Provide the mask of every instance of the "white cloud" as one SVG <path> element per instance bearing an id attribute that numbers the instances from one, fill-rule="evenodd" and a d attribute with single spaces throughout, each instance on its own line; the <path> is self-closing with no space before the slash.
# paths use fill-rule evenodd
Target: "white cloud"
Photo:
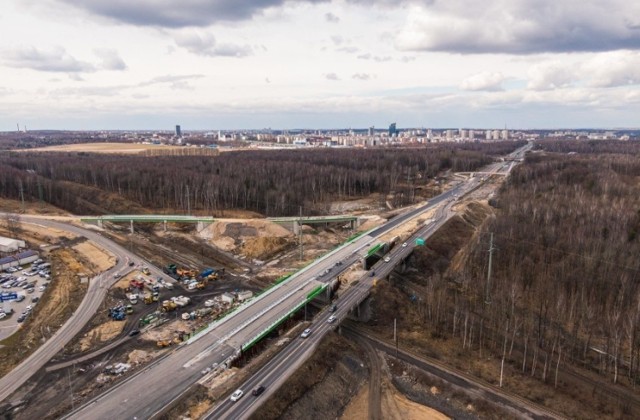
<path id="1" fill-rule="evenodd" d="M 68 73 L 87 72 L 91 72 L 95 71 L 95 67 L 90 63 L 78 60 L 67 53 L 65 49 L 60 46 L 48 51 L 38 49 L 34 47 L 17 49 L 4 52 L 2 58 L 6 65 L 18 68 L 26 68 L 39 71 L 50 72 L 64 72 Z"/>
<path id="2" fill-rule="evenodd" d="M 492 53 L 525 54 L 544 52 L 607 51 L 628 48 L 640 48 L 640 32 L 631 20 L 640 14 L 640 3 L 620 0 L 495 0 L 484 2 L 469 0 L 450 0 L 444 1 L 422 0 L 409 1 L 405 2 L 416 5 L 409 15 L 409 19 L 397 39 L 397 47 L 402 50 L 425 51 L 445 51 L 463 53 Z"/>
<path id="3" fill-rule="evenodd" d="M 115 49 L 102 48 L 94 49 L 95 54 L 102 59 L 101 68 L 107 70 L 124 70 L 128 67 Z"/>
<path id="4" fill-rule="evenodd" d="M 505 78 L 503 74 L 499 72 L 483 72 L 469 77 L 462 81 L 460 85 L 460 89 L 470 91 L 498 91 L 503 90 L 502 83 L 504 82 Z"/>
<path id="5" fill-rule="evenodd" d="M 215 37 L 209 33 L 200 33 L 192 31 L 177 33 L 174 37 L 176 45 L 185 49 L 193 54 L 211 57 L 234 57 L 239 58 L 248 56 L 253 54 L 253 48 L 248 45 L 242 45 L 227 43 L 218 43 Z"/>
<path id="6" fill-rule="evenodd" d="M 640 84 L 640 53 L 629 51 L 619 51 L 596 56 L 584 65 L 584 72 L 589 75 L 589 85 L 595 87 L 611 87 L 632 85 L 636 85 Z"/>
<path id="7" fill-rule="evenodd" d="M 534 65 L 528 72 L 529 81 L 527 85 L 529 89 L 536 90 L 548 90 L 559 89 L 569 87 L 579 80 L 578 72 L 575 65 L 562 63 L 558 61 L 552 61 Z"/>
<path id="8" fill-rule="evenodd" d="M 325 79 L 333 81 L 337 81 L 340 80 L 339 76 L 335 73 L 328 73 L 324 74 Z"/>

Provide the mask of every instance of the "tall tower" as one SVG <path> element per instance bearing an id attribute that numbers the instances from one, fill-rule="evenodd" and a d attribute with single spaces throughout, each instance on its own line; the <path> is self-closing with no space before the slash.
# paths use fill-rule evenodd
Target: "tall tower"
<path id="1" fill-rule="evenodd" d="M 389 137 L 391 137 L 397 133 L 396 123 L 393 123 L 389 125 L 388 133 Z"/>
<path id="2" fill-rule="evenodd" d="M 181 128 L 181 126 L 180 125 L 176 125 L 175 128 L 175 135 L 178 137 L 182 137 Z"/>

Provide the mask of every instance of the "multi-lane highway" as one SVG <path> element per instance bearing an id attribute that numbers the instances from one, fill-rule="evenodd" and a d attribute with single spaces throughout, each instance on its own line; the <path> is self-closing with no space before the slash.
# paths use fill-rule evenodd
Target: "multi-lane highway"
<path id="1" fill-rule="evenodd" d="M 357 260 L 383 235 L 398 226 L 474 188 L 480 181 L 476 179 L 461 184 L 431 200 L 426 204 L 397 217 L 380 227 L 329 254 L 212 326 L 210 331 L 188 345 L 183 345 L 106 392 L 93 399 L 70 414 L 70 418 L 148 418 L 159 412 L 169 403 L 182 395 L 201 375 L 201 371 L 215 363 L 222 363 L 239 350 L 241 346 L 254 338 L 301 301 L 319 285 L 328 281 L 351 263 Z M 57 353 L 72 337 L 76 335 L 96 311 L 103 299 L 107 289 L 114 283 L 113 273 L 125 274 L 127 260 L 136 258 L 146 264 L 154 275 L 162 275 L 160 270 L 95 232 L 70 225 L 28 216 L 21 216 L 22 221 L 48 226 L 67 231 L 86 237 L 113 254 L 119 261 L 116 266 L 91 281 L 88 293 L 73 317 L 42 347 L 9 374 L 0 380 L 0 399 L 5 399 Z M 369 283 L 364 281 L 351 290 L 355 300 L 360 297 L 355 291 L 368 292 Z M 493 164 L 489 170 L 498 171 L 501 164 Z M 386 270 L 380 264 L 373 269 Z M 316 339 L 312 338 L 307 346 L 312 345 Z M 399 254 L 393 258 L 403 257 Z"/>
<path id="2" fill-rule="evenodd" d="M 404 222 L 409 215 L 415 216 L 422 213 L 426 208 L 437 208 L 432 222 L 421 228 L 406 242 L 407 246 L 397 245 L 386 256 L 389 260 L 382 259 L 348 289 L 335 302 L 337 309 L 333 314 L 326 310 L 320 313 L 312 322 L 310 328 L 312 332 L 308 338 L 298 337 L 291 342 L 240 387 L 245 394 L 237 403 L 226 398 L 205 415 L 206 420 L 221 419 L 243 419 L 248 417 L 271 395 L 276 392 L 278 388 L 311 354 L 324 335 L 342 321 L 354 307 L 361 303 L 369 294 L 374 282 L 378 279 L 385 277 L 410 254 L 417 238 L 427 239 L 455 214 L 451 209 L 458 197 L 475 189 L 483 182 L 481 178 L 476 177 L 458 185 L 451 190 L 429 201 L 427 205 L 417 209 L 403 216 L 400 222 L 393 221 L 370 233 L 371 237 L 381 235 L 390 230 L 390 226 L 394 227 Z M 511 162 L 491 164 L 485 171 L 489 173 L 508 173 L 512 168 Z M 257 397 L 252 395 L 251 391 L 260 385 L 265 387 L 264 393 Z M 528 148 L 520 150 L 509 157 L 514 159 L 518 158 L 531 146 L 524 146 Z M 335 315 L 337 319 L 332 325 L 327 322 L 330 315 Z"/>

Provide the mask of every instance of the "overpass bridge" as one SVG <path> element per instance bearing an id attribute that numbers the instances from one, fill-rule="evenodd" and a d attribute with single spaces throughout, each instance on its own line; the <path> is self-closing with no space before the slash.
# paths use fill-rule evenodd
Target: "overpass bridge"
<path id="1" fill-rule="evenodd" d="M 238 219 L 216 218 L 208 216 L 174 215 L 164 214 L 140 214 L 136 215 L 114 215 L 92 216 L 84 216 L 80 217 L 80 222 L 95 224 L 102 228 L 104 222 L 119 223 L 129 223 L 131 232 L 134 233 L 134 222 L 141 223 L 163 223 L 165 231 L 167 227 L 167 223 L 193 223 L 197 225 L 198 232 L 216 221 L 241 222 L 247 220 L 264 220 L 283 225 L 288 224 L 292 224 L 294 233 L 298 233 L 301 225 L 325 224 L 326 223 L 350 223 L 351 229 L 355 229 L 360 225 L 361 221 L 358 216 L 350 215 L 306 216 L 307 217 L 277 217 L 262 219 Z"/>

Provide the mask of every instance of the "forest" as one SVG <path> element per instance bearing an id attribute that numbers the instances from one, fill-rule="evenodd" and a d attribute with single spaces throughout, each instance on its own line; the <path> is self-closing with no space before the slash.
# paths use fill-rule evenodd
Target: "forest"
<path id="1" fill-rule="evenodd" d="M 606 142 L 541 141 L 505 183 L 494 201 L 495 217 L 486 222 L 468 249 L 464 268 L 453 274 L 438 269 L 428 277 L 429 292 L 424 295 L 424 320 L 443 335 L 459 337 L 465 351 L 491 353 L 518 372 L 557 385 L 558 370 L 568 366 L 585 368 L 614 384 L 632 387 L 640 383 L 640 175 L 640 142 Z M 489 254 L 491 235 L 493 239 L 491 272 L 489 278 Z"/>
<path id="2" fill-rule="evenodd" d="M 473 171 L 491 162 L 495 156 L 506 154 L 521 146 L 523 142 L 444 144 L 416 148 L 266 150 L 227 152 L 215 157 L 199 156 L 148 156 L 75 153 L 5 153 L 0 158 L 0 196 L 20 200 L 22 191 L 26 200 L 42 200 L 76 214 L 92 214 L 148 211 L 215 214 L 226 209 L 250 210 L 267 216 L 296 215 L 302 205 L 307 214 L 322 212 L 331 200 L 345 200 L 365 197 L 373 193 L 394 194 L 394 205 L 405 205 L 414 202 L 418 190 L 444 171 Z"/>

